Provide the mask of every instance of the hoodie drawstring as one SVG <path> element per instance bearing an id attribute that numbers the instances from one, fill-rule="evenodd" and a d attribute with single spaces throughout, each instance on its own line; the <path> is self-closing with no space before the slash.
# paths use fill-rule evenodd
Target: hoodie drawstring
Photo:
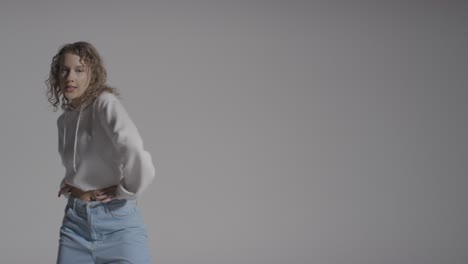
<path id="1" fill-rule="evenodd" d="M 78 133 L 80 121 L 80 119 L 82 111 L 81 108 L 78 116 L 76 128 L 75 135 L 74 146 L 73 163 L 74 172 L 76 173 L 76 158 L 77 142 Z"/>
<path id="2" fill-rule="evenodd" d="M 74 143 L 73 156 L 73 167 L 75 174 L 76 172 L 76 159 L 77 145 L 77 141 L 78 133 L 80 122 L 81 117 L 82 109 L 80 109 L 78 117 L 77 122 L 75 133 Z M 62 151 L 63 153 L 64 149 L 66 141 L 66 127 L 64 123 L 63 134 L 64 134 L 63 139 Z"/>

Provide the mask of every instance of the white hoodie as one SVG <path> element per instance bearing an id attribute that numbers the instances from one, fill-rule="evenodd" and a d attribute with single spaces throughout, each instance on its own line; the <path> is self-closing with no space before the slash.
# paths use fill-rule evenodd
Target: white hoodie
<path id="1" fill-rule="evenodd" d="M 144 150 L 142 140 L 137 129 L 119 100 L 112 93 L 104 92 L 99 96 L 88 106 L 81 110 L 65 111 L 57 120 L 59 140 L 58 145 L 58 150 L 66 170 L 65 176 L 60 184 L 61 188 L 66 184 L 76 187 L 84 191 L 99 189 L 117 185 L 116 199 L 136 199 L 153 180 L 155 171 L 150 154 Z"/>

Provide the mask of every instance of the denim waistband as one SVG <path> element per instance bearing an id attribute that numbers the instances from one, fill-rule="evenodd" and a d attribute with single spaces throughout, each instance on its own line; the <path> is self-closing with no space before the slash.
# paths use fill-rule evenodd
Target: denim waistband
<path id="1" fill-rule="evenodd" d="M 100 206 L 103 206 L 103 203 L 99 201 L 84 201 L 74 197 L 70 196 L 68 199 L 67 206 L 74 209 L 76 211 L 86 212 L 87 208 L 96 208 Z"/>
<path id="2" fill-rule="evenodd" d="M 137 203 L 137 200 L 121 200 L 115 199 L 117 200 L 111 200 L 111 201 L 107 203 L 103 203 L 99 201 L 84 201 L 74 197 L 70 196 L 68 199 L 67 206 L 74 209 L 76 211 L 85 213 L 87 210 L 95 208 L 104 207 L 107 205 L 111 205 L 121 203 L 123 202 L 128 203 Z"/>

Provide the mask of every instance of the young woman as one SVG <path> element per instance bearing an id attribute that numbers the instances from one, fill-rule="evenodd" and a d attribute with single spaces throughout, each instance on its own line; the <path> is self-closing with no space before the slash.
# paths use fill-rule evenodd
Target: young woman
<path id="1" fill-rule="evenodd" d="M 59 196 L 63 194 L 68 200 L 60 232 L 60 236 L 57 263 L 135 263 L 142 264 L 151 262 L 147 238 L 147 232 L 137 205 L 137 199 L 154 178 L 155 171 L 150 154 L 144 150 L 142 140 L 137 129 L 117 97 L 117 90 L 106 84 L 106 71 L 98 51 L 90 44 L 83 41 L 62 46 L 52 60 L 49 78 L 46 82 L 48 88 L 47 93 L 49 101 L 56 110 L 60 106 L 64 113 L 57 119 L 58 133 L 58 150 L 66 172 L 60 186 Z"/>

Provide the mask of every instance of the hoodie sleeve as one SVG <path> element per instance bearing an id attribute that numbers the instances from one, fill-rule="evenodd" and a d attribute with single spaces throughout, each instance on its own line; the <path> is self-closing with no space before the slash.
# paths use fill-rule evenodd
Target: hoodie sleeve
<path id="1" fill-rule="evenodd" d="M 64 132 L 63 115 L 62 115 L 57 119 L 58 139 L 58 152 L 62 161 L 62 165 L 63 163 L 63 156 L 62 158 L 63 152 L 63 144 Z M 59 185 L 59 190 L 63 187 L 64 187 L 66 183 L 65 181 L 65 177 L 63 177 Z M 65 193 L 61 196 L 68 199 L 69 195 L 68 193 Z"/>
<path id="2" fill-rule="evenodd" d="M 57 149 L 60 156 L 62 155 L 63 143 L 63 115 L 61 115 L 57 120 L 57 128 L 58 142 L 58 146 L 57 144 L 58 149 Z"/>
<path id="3" fill-rule="evenodd" d="M 97 111 L 97 116 L 105 131 L 112 141 L 119 154 L 123 172 L 123 176 L 118 186 L 116 194 L 116 199 L 136 199 L 152 181 L 154 179 L 155 171 L 151 156 L 143 147 L 143 141 L 135 125 L 130 118 L 128 114 L 118 99 L 113 94 L 105 93 L 98 98 Z"/>

